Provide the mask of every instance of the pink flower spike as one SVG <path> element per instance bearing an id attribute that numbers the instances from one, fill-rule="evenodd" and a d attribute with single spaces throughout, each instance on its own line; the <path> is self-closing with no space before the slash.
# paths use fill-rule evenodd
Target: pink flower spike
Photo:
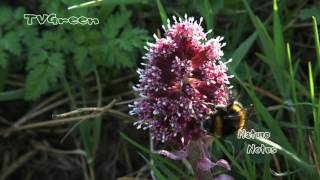
<path id="1" fill-rule="evenodd" d="M 157 154 L 162 155 L 171 159 L 176 160 L 181 160 L 187 157 L 187 151 L 185 150 L 181 150 L 173 152 L 165 151 L 167 150 L 159 150 L 154 152 Z"/>
<path id="2" fill-rule="evenodd" d="M 229 171 L 231 170 L 231 168 L 229 164 L 226 160 L 222 159 L 221 159 L 217 161 L 216 164 L 217 165 L 224 168 Z"/>
<path id="3" fill-rule="evenodd" d="M 233 180 L 235 179 L 231 176 L 225 174 L 221 174 L 215 178 L 213 179 L 216 180 Z"/>
<path id="4" fill-rule="evenodd" d="M 185 16 L 185 19 L 179 18 L 180 19 L 173 18 L 173 24 L 169 24 L 165 30 L 164 38 L 155 38 L 155 43 L 147 43 L 145 59 L 144 68 L 137 71 L 139 75 L 139 83 L 133 88 L 142 97 L 131 106 L 132 110 L 130 114 L 137 114 L 139 120 L 136 125 L 138 129 L 149 129 L 151 135 L 155 140 L 168 143 L 178 150 L 185 148 L 191 140 L 199 140 L 205 135 L 205 131 L 201 127 L 202 122 L 206 120 L 212 112 L 211 105 L 226 106 L 229 92 L 225 85 L 229 84 L 226 64 L 220 60 L 223 55 L 222 47 L 226 44 L 220 41 L 224 38 L 218 37 L 211 39 L 207 39 L 207 33 L 203 32 L 200 22 L 191 17 Z"/>
<path id="5" fill-rule="evenodd" d="M 204 171 L 208 171 L 215 166 L 219 166 L 224 168 L 229 171 L 231 170 L 231 168 L 229 164 L 226 160 L 222 159 L 219 160 L 215 163 L 214 163 L 207 157 L 203 157 L 203 158 L 199 160 L 197 165 L 199 169 L 203 170 Z"/>
<path id="6" fill-rule="evenodd" d="M 197 165 L 198 169 L 205 171 L 209 171 L 210 169 L 216 165 L 216 164 L 211 161 L 208 157 L 203 157 L 203 158 L 199 160 Z"/>
<path id="7" fill-rule="evenodd" d="M 145 62 L 142 63 L 143 68 L 137 70 L 139 77 L 139 81 L 133 88 L 141 97 L 132 104 L 128 106 L 131 108 L 130 115 L 136 115 L 139 120 L 134 123 L 137 129 L 148 130 L 152 139 L 159 142 L 167 143 L 177 151 L 171 152 L 164 150 L 159 150 L 154 153 L 176 160 L 182 160 L 188 156 L 192 161 L 192 167 L 196 168 L 194 172 L 207 173 L 215 166 L 220 166 L 230 171 L 230 167 L 227 161 L 221 160 L 215 163 L 210 160 L 210 154 L 208 150 L 210 143 L 206 143 L 206 136 L 207 132 L 203 129 L 203 123 L 211 116 L 214 111 L 213 107 L 222 106 L 226 106 L 229 98 L 229 79 L 227 63 L 222 61 L 222 57 L 224 53 L 222 49 L 225 45 L 222 37 L 208 38 L 201 25 L 202 17 L 199 22 L 195 18 L 185 15 L 184 18 L 173 18 L 172 25 L 168 20 L 168 25 L 164 26 L 164 33 L 161 38 L 154 35 L 155 42 L 149 42 L 145 48 L 147 51 L 143 58 Z M 194 151 L 189 150 L 194 146 Z"/>

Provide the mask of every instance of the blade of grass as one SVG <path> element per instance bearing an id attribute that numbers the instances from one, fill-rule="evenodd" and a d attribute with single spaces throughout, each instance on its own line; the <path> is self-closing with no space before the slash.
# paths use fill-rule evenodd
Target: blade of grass
<path id="1" fill-rule="evenodd" d="M 94 121 L 94 127 L 93 142 L 93 146 L 94 152 L 96 151 L 98 146 L 100 142 L 101 136 L 101 126 L 102 122 L 101 120 L 101 116 L 98 116 Z M 102 89 L 101 80 L 98 72 L 96 66 L 94 69 L 95 79 L 96 77 L 97 88 L 98 96 L 97 103 L 97 107 L 101 107 L 102 105 L 102 100 L 103 96 Z"/>
<path id="2" fill-rule="evenodd" d="M 315 104 L 315 99 L 314 86 L 313 75 L 312 70 L 312 66 L 311 62 L 308 62 L 308 66 L 309 78 L 309 85 L 310 91 L 311 103 L 314 104 Z M 317 119 L 316 115 L 317 117 L 316 110 L 317 108 L 313 106 L 313 117 L 315 121 Z M 316 125 L 316 122 L 313 123 Z"/>
<path id="3" fill-rule="evenodd" d="M 243 59 L 248 52 L 252 46 L 252 45 L 255 41 L 257 36 L 257 33 L 255 32 L 247 38 L 234 52 L 231 58 L 232 58 L 232 63 L 230 63 L 230 71 L 235 71 L 235 70 Z"/>
<path id="4" fill-rule="evenodd" d="M 316 164 L 319 162 L 320 162 L 320 141 L 320 120 L 320 109 L 319 104 L 320 106 L 320 99 L 319 102 L 318 106 L 312 106 L 313 117 L 314 121 L 314 137 L 313 135 L 314 141 L 315 149 L 317 156 L 315 160 Z M 310 95 L 312 104 L 316 104 L 315 94 L 314 89 L 315 89 L 313 75 L 312 70 L 312 66 L 311 62 L 308 62 L 309 75 L 309 79 Z"/>
<path id="5" fill-rule="evenodd" d="M 312 166 L 301 159 L 294 153 L 288 150 L 276 143 L 268 139 L 263 138 L 259 137 L 258 137 L 254 139 L 254 141 L 268 145 L 277 149 L 279 152 L 287 157 L 292 160 L 305 169 L 311 171 L 313 167 Z"/>
<path id="6" fill-rule="evenodd" d="M 85 121 L 87 120 L 80 122 L 80 134 L 82 142 L 84 146 L 85 150 L 87 154 L 87 163 L 88 163 L 90 168 L 92 168 L 92 165 L 94 161 L 94 149 L 93 138 L 91 134 L 91 131 L 93 127 L 94 123 L 91 121 Z M 82 99 L 82 106 L 85 107 L 87 106 L 86 93 L 83 82 L 84 82 L 81 78 L 75 77 L 74 77 L 78 82 L 80 90 L 80 94 Z M 72 75 L 74 76 L 74 74 Z"/>
<path id="7" fill-rule="evenodd" d="M 237 78 L 241 85 L 246 91 L 253 102 L 254 106 L 256 109 L 256 114 L 261 117 L 268 127 L 273 135 L 272 137 L 274 137 L 279 143 L 284 145 L 288 149 L 293 151 L 293 149 L 288 140 L 282 131 L 279 125 L 278 121 L 275 120 L 271 115 L 266 108 L 258 98 L 254 91 L 252 90 L 253 88 L 250 88 L 250 89 L 246 86 L 244 84 L 235 74 L 235 78 Z M 245 72 L 247 72 L 248 74 L 249 71 L 247 66 L 245 66 Z M 251 82 L 248 84 L 252 87 L 252 82 Z M 249 76 L 250 76 L 250 74 L 246 75 Z"/>
<path id="8" fill-rule="evenodd" d="M 167 23 L 167 21 L 168 17 L 166 12 L 160 0 L 156 0 L 157 5 L 159 12 L 163 25 L 166 25 Z"/>
<path id="9" fill-rule="evenodd" d="M 166 165 L 174 170 L 184 177 L 188 179 L 189 179 L 189 177 L 186 173 L 176 166 L 167 160 L 163 158 L 158 155 L 151 153 L 150 150 L 144 147 L 135 141 L 130 138 L 125 134 L 121 132 L 120 131 L 120 136 L 134 146 L 143 152 L 148 154 L 154 158 L 154 160 L 157 160 L 162 162 Z"/>
<path id="10" fill-rule="evenodd" d="M 226 148 L 220 141 L 220 140 L 216 138 L 213 143 L 215 143 L 219 149 L 221 149 L 224 154 L 232 161 L 232 165 L 234 165 L 240 172 L 240 174 L 244 176 L 248 179 L 250 179 L 249 173 L 246 171 L 245 167 L 242 167 L 234 157 L 234 156 L 230 154 L 230 153 Z"/>
<path id="11" fill-rule="evenodd" d="M 154 173 L 154 175 L 153 173 L 155 179 L 157 179 L 164 180 L 169 179 L 163 175 L 162 174 L 159 169 L 155 167 L 144 155 L 138 152 L 139 156 L 147 162 L 149 166 L 152 170 Z"/>
<path id="12" fill-rule="evenodd" d="M 90 1 L 75 5 L 70 6 L 66 9 L 70 10 L 79 8 L 83 8 L 97 6 L 101 4 L 103 0 L 92 0 L 94 1 Z"/>
<path id="13" fill-rule="evenodd" d="M 158 167 L 163 174 L 168 178 L 166 179 L 179 180 L 180 178 L 174 174 L 174 172 L 168 168 L 162 163 L 158 161 L 156 161 L 156 163 L 155 167 Z"/>
<path id="14" fill-rule="evenodd" d="M 0 92 L 3 91 L 8 77 L 9 69 L 7 66 L 1 66 L 0 64 Z M 0 52 L 0 63 L 2 59 L 1 58 L 1 49 Z"/>
<path id="15" fill-rule="evenodd" d="M 274 47 L 276 56 L 277 64 L 281 66 L 279 67 L 282 68 L 284 67 L 285 59 L 285 45 L 283 36 L 283 32 L 280 20 L 278 9 L 277 0 L 273 0 L 273 24 L 274 42 Z"/>
<path id="16" fill-rule="evenodd" d="M 315 74 L 314 76 L 317 77 L 317 75 L 320 70 L 320 49 L 319 34 L 318 29 L 317 20 L 315 16 L 312 16 L 313 22 L 314 37 L 315 43 L 316 54 L 317 60 L 317 71 L 316 69 Z"/>
<path id="17" fill-rule="evenodd" d="M 206 23 L 207 27 L 207 30 L 211 29 L 213 30 L 213 10 L 209 1 L 208 0 L 204 0 L 203 5 L 204 12 L 203 13 L 204 19 Z M 211 38 L 213 36 L 213 32 L 209 34 L 208 33 L 208 38 Z"/>
<path id="18" fill-rule="evenodd" d="M 305 86 L 305 85 L 300 82 L 296 80 L 295 81 L 296 86 L 298 90 L 298 92 L 299 92 L 304 95 L 308 96 L 309 94 L 309 92 Z M 262 54 L 258 53 L 256 53 L 257 57 L 265 63 L 269 65 L 271 69 L 272 68 L 276 68 L 278 67 L 274 64 L 270 62 L 272 61 Z M 285 78 L 290 80 L 290 74 L 287 74 L 285 70 L 283 70 L 279 72 L 282 73 L 283 76 L 285 76 Z M 293 71 L 295 75 L 296 72 L 297 71 Z M 294 69 L 296 69 L 295 67 Z"/>
<path id="19" fill-rule="evenodd" d="M 273 42 L 264 25 L 258 17 L 254 15 L 247 1 L 248 0 L 243 0 L 243 2 L 247 11 L 248 11 L 249 15 L 250 18 L 257 31 L 263 47 L 264 51 L 266 55 L 270 56 L 274 55 L 273 44 Z"/>
<path id="20" fill-rule="evenodd" d="M 76 105 L 75 98 L 73 94 L 72 90 L 68 82 L 65 77 L 66 76 L 61 76 L 61 80 L 64 88 L 66 92 L 70 102 L 70 109 L 72 110 L 76 109 Z M 92 169 L 91 163 L 92 161 L 90 149 L 84 140 L 85 137 L 82 137 L 86 135 L 84 133 L 81 129 L 82 122 L 80 125 L 80 133 L 81 139 L 84 144 L 84 145 L 86 156 L 87 163 L 89 164 L 90 174 L 91 178 L 94 178 L 91 176 L 94 176 Z M 75 78 L 75 74 L 73 72 L 75 71 L 71 71 L 72 77 Z M 87 175 L 87 172 L 84 172 L 85 176 Z M 85 120 L 84 122 L 86 122 Z"/>
<path id="21" fill-rule="evenodd" d="M 13 90 L 2 92 L 0 92 L 0 101 L 10 101 L 14 100 L 23 99 L 25 95 L 25 89 L 15 89 L 17 90 Z"/>
<path id="22" fill-rule="evenodd" d="M 276 54 L 273 41 L 268 33 L 266 28 L 259 18 L 253 14 L 253 13 L 247 1 L 248 0 L 242 0 L 248 13 L 251 20 L 257 31 L 260 41 L 261 42 L 263 51 L 266 57 L 270 60 L 270 64 L 274 64 L 272 66 L 276 68 L 270 68 L 277 85 L 282 96 L 282 97 L 286 97 L 285 84 L 285 79 L 282 74 L 281 71 L 284 69 L 280 67 L 280 65 L 276 59 Z"/>
<path id="23" fill-rule="evenodd" d="M 115 5 L 131 4 L 135 4 L 143 2 L 142 0 L 91 0 L 93 1 L 88 1 L 80 4 L 69 6 L 68 9 L 69 10 L 81 8 L 86 8 L 91 7 L 98 6 L 102 4 Z"/>
<path id="24" fill-rule="evenodd" d="M 318 76 L 320 69 L 320 50 L 319 33 L 318 29 L 317 18 L 313 16 L 312 15 L 313 23 L 314 36 L 316 53 L 317 60 L 315 69 L 314 74 L 310 71 L 312 71 L 311 63 L 309 63 L 309 72 L 310 90 L 310 94 L 313 101 L 312 103 L 316 103 L 316 101 L 314 95 L 314 89 L 316 89 L 316 87 L 314 87 L 314 81 L 317 81 L 317 79 L 312 77 L 318 77 Z M 316 157 L 317 162 L 320 162 L 320 117 L 320 109 L 319 106 L 316 114 L 314 111 L 316 111 L 317 110 L 313 110 L 314 121 L 314 126 L 315 128 L 314 137 L 317 157 Z M 318 105 L 320 105 L 320 97 L 318 97 Z"/>
<path id="25" fill-rule="evenodd" d="M 290 45 L 287 42 L 287 54 L 289 63 L 289 67 L 290 83 L 291 90 L 293 101 L 294 104 L 298 103 L 298 98 L 296 90 L 295 77 L 295 75 L 293 71 L 293 65 L 291 55 Z M 297 136 L 299 148 L 302 153 L 305 154 L 304 139 L 302 129 L 302 125 L 300 113 L 300 108 L 296 108 L 295 115 L 297 123 Z"/>

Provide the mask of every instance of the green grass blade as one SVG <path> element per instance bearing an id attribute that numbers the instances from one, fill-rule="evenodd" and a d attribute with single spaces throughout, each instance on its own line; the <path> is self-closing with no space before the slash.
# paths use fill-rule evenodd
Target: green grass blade
<path id="1" fill-rule="evenodd" d="M 84 119 L 81 123 L 79 127 L 80 129 L 80 133 L 81 139 L 84 147 L 85 153 L 86 151 L 86 156 L 88 164 L 91 164 L 93 161 L 93 143 L 92 143 L 90 131 L 91 127 L 91 121 Z"/>
<path id="2" fill-rule="evenodd" d="M 265 54 L 269 56 L 273 56 L 274 54 L 273 46 L 273 42 L 264 25 L 258 17 L 254 15 L 247 1 L 248 0 L 243 0 L 243 2 L 247 11 L 248 11 L 249 15 L 250 18 L 257 31 L 263 47 Z"/>
<path id="3" fill-rule="evenodd" d="M 234 157 L 226 148 L 220 141 L 219 139 L 214 139 L 213 143 L 215 143 L 220 150 L 221 148 L 221 150 L 228 158 L 229 159 L 232 161 L 232 165 L 233 165 L 241 172 L 239 173 L 246 177 L 249 177 L 247 172 L 244 166 L 243 168 L 239 163 Z"/>
<path id="4" fill-rule="evenodd" d="M 148 153 L 149 155 L 150 151 L 150 150 L 144 147 L 135 141 L 130 138 L 125 134 L 121 132 L 120 131 L 120 136 L 131 144 L 133 145 L 140 150 L 145 153 Z"/>
<path id="5" fill-rule="evenodd" d="M 280 20 L 278 9 L 277 0 L 273 0 L 273 28 L 274 38 L 275 48 L 276 58 L 278 65 L 280 65 L 281 68 L 284 67 L 285 59 L 285 45 L 283 36 L 283 32 Z"/>
<path id="6" fill-rule="evenodd" d="M 315 97 L 314 88 L 315 90 L 314 86 L 314 83 L 312 70 L 312 66 L 311 62 L 308 62 L 308 67 L 309 77 L 309 81 L 310 95 L 312 104 L 315 104 Z M 313 106 L 313 117 L 315 121 L 317 119 L 316 114 L 316 110 L 317 108 Z M 316 124 L 316 123 L 317 122 L 313 123 Z"/>
<path id="7" fill-rule="evenodd" d="M 209 1 L 208 0 L 204 0 L 204 4 L 203 5 L 204 9 L 203 16 L 204 14 L 204 19 L 206 23 L 207 27 L 207 30 L 211 29 L 212 31 L 213 29 L 213 10 Z M 213 33 L 211 33 L 208 35 L 210 39 L 211 36 L 212 38 Z"/>
<path id="8" fill-rule="evenodd" d="M 311 62 L 308 62 L 309 76 L 309 85 L 310 91 L 311 103 L 313 104 L 312 109 L 313 116 L 314 122 L 314 143 L 316 154 L 318 154 L 317 157 L 316 156 L 318 163 L 320 159 L 319 155 L 320 151 L 320 113 L 320 98 L 318 104 L 316 104 L 315 91 L 314 93 L 315 88 L 314 81 L 313 77 L 312 66 Z"/>
<path id="9" fill-rule="evenodd" d="M 235 70 L 243 59 L 250 49 L 255 41 L 257 36 L 257 34 L 256 32 L 251 35 L 242 43 L 241 44 L 234 52 L 231 58 L 232 58 L 232 63 L 230 63 L 230 67 L 231 71 L 235 71 Z"/>
<path id="10" fill-rule="evenodd" d="M 284 78 L 281 72 L 282 68 L 279 65 L 277 60 L 275 60 L 276 58 L 276 54 L 273 41 L 272 40 L 265 26 L 258 17 L 254 15 L 247 1 L 248 0 L 243 0 L 243 2 L 251 20 L 256 29 L 258 33 L 259 38 L 262 45 L 262 48 L 265 55 L 270 61 L 271 62 L 269 63 L 274 65 L 272 66 L 276 68 L 271 68 L 271 71 L 278 87 L 282 96 L 285 97 L 286 93 L 284 84 L 285 84 Z"/>
<path id="11" fill-rule="evenodd" d="M 25 89 L 15 89 L 17 90 L 12 90 L 8 91 L 0 92 L 0 102 L 3 101 L 9 101 L 23 99 L 25 95 Z"/>
<path id="12" fill-rule="evenodd" d="M 313 168 L 312 165 L 311 165 L 307 163 L 301 159 L 296 155 L 292 152 L 291 152 L 278 144 L 268 139 L 263 138 L 259 137 L 253 140 L 255 140 L 261 143 L 268 145 L 277 149 L 277 151 L 278 151 L 289 158 L 290 159 L 295 161 L 299 166 L 307 169 L 310 170 Z"/>
<path id="13" fill-rule="evenodd" d="M 159 12 L 163 25 L 166 25 L 167 23 L 167 21 L 168 17 L 166 12 L 160 0 L 156 0 L 157 5 Z"/>
<path id="14" fill-rule="evenodd" d="M 262 119 L 266 124 L 269 129 L 270 129 L 272 136 L 278 142 L 284 146 L 291 151 L 293 151 L 293 148 L 284 134 L 281 129 L 278 122 L 273 118 L 266 108 L 258 98 L 256 94 L 251 89 L 253 88 L 247 88 L 239 78 L 235 74 L 235 79 L 236 77 L 242 86 L 246 91 L 253 102 L 254 106 L 256 110 L 256 114 L 262 118 Z M 246 71 L 248 74 L 248 71 L 246 67 Z M 252 86 L 251 82 L 250 81 L 250 86 Z"/>
<path id="15" fill-rule="evenodd" d="M 316 72 L 320 71 L 320 46 L 319 35 L 317 21 L 316 17 L 312 16 L 313 22 L 314 37 L 315 43 L 316 54 L 317 60 L 317 68 L 318 68 Z M 316 74 L 318 74 L 317 72 Z"/>
<path id="16" fill-rule="evenodd" d="M 94 120 L 94 124 L 93 139 L 93 146 L 94 152 L 96 151 L 100 142 L 101 136 L 101 131 L 102 121 L 100 116 Z M 102 89 L 101 80 L 98 72 L 96 66 L 94 69 L 94 73 L 96 78 L 97 88 L 98 94 L 97 107 L 101 107 L 102 105 L 102 100 L 103 96 Z"/>
<path id="17" fill-rule="evenodd" d="M 138 0 L 94 0 L 86 2 L 80 4 L 69 6 L 68 9 L 69 10 L 81 8 L 86 8 L 91 7 L 98 6 L 102 4 L 112 5 L 116 5 L 131 4 L 135 4 L 143 2 L 144 1 Z"/>
<path id="18" fill-rule="evenodd" d="M 177 180 L 181 179 L 179 177 L 175 175 L 173 171 L 171 170 L 166 166 L 162 163 L 158 161 L 157 160 L 155 165 L 158 169 L 159 168 L 160 171 L 164 173 L 163 174 L 167 177 L 167 179 Z"/>
<path id="19" fill-rule="evenodd" d="M 248 89 L 246 89 L 250 97 L 253 101 L 254 105 L 256 109 L 257 115 L 259 115 L 264 121 L 270 130 L 274 139 L 281 144 L 282 144 L 286 147 L 291 150 L 293 150 L 293 148 L 284 134 L 281 129 L 279 125 L 278 121 L 275 120 L 261 102 L 254 93 Z"/>
<path id="20" fill-rule="evenodd" d="M 9 68 L 5 66 L 1 66 L 1 62 L 0 65 L 0 92 L 4 90 L 8 76 L 9 72 Z M 0 49 L 0 62 L 4 60 L 2 59 L 1 58 L 2 58 L 1 55 L 1 51 Z"/>
<path id="21" fill-rule="evenodd" d="M 85 8 L 90 7 L 97 6 L 101 4 L 103 0 L 92 0 L 94 1 L 90 1 L 75 5 L 69 6 L 68 9 L 69 10 L 81 8 Z"/>
<path id="22" fill-rule="evenodd" d="M 149 161 L 147 157 L 146 157 L 141 153 L 138 152 L 138 153 L 148 164 L 152 171 L 154 178 L 158 180 L 158 179 L 161 180 L 166 180 L 167 178 L 163 175 L 162 174 L 158 168 L 156 168 L 154 164 Z"/>
<path id="23" fill-rule="evenodd" d="M 189 179 L 189 177 L 187 173 L 183 171 L 178 167 L 170 162 L 164 158 L 163 158 L 158 155 L 151 153 L 151 151 L 130 138 L 125 134 L 121 132 L 120 131 L 120 136 L 134 146 L 143 152 L 148 154 L 150 156 L 155 160 L 160 161 L 168 167 L 172 168 L 174 170 L 184 177 L 187 177 L 185 178 Z"/>
<path id="24" fill-rule="evenodd" d="M 289 64 L 290 83 L 290 84 L 293 101 L 294 104 L 298 103 L 298 99 L 296 86 L 295 81 L 295 74 L 293 71 L 293 65 L 291 55 L 290 45 L 288 43 L 287 46 L 287 53 Z M 298 144 L 303 154 L 305 153 L 303 132 L 302 131 L 302 125 L 300 113 L 300 109 L 298 108 L 296 108 L 295 115 L 297 123 L 297 128 Z"/>

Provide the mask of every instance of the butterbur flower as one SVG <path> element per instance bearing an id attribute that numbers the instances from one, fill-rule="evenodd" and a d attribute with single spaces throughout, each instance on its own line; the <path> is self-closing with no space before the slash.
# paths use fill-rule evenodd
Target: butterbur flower
<path id="1" fill-rule="evenodd" d="M 168 23 L 167 27 L 163 27 L 165 32 L 163 38 L 159 38 L 154 34 L 155 43 L 147 43 L 147 52 L 143 58 L 147 60 L 143 69 L 138 69 L 139 79 L 139 83 L 134 88 L 142 97 L 131 105 L 132 109 L 131 114 L 137 114 L 139 119 L 135 124 L 138 128 L 149 129 L 153 138 L 158 141 L 170 143 L 178 152 L 184 153 L 186 148 L 191 140 L 200 141 L 207 134 L 201 127 L 202 122 L 212 113 L 212 105 L 219 106 L 226 106 L 228 97 L 228 79 L 226 62 L 220 61 L 223 54 L 222 48 L 225 44 L 222 37 L 217 37 L 213 39 L 207 39 L 207 35 L 201 26 L 202 17 L 199 22 L 194 20 L 194 18 L 185 16 L 185 19 L 177 19 L 173 16 L 173 24 Z M 175 158 L 182 156 L 164 151 L 160 151 L 160 154 Z M 199 159 L 201 169 L 203 164 L 206 170 L 205 162 L 201 165 L 203 159 Z M 207 156 L 203 156 L 208 160 Z"/>

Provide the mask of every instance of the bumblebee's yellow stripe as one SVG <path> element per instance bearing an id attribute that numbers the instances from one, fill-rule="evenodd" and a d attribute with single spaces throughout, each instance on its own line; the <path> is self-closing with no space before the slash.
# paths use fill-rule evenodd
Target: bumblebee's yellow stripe
<path id="1" fill-rule="evenodd" d="M 231 108 L 232 108 L 232 110 L 238 113 L 239 113 L 239 130 L 243 128 L 245 124 L 245 118 L 246 114 L 245 111 L 240 103 L 236 102 L 234 102 L 234 103 Z"/>
<path id="2" fill-rule="evenodd" d="M 245 116 L 245 111 L 240 111 L 239 114 L 239 130 L 243 128 L 245 124 L 245 118 L 246 114 Z"/>
<path id="3" fill-rule="evenodd" d="M 222 136 L 222 120 L 220 116 L 216 116 L 214 121 L 214 125 L 213 130 L 215 131 L 213 131 L 215 136 L 220 137 Z"/>
<path id="4" fill-rule="evenodd" d="M 232 105 L 231 109 L 236 112 L 241 112 L 243 109 L 242 105 L 238 102 L 236 100 Z"/>

